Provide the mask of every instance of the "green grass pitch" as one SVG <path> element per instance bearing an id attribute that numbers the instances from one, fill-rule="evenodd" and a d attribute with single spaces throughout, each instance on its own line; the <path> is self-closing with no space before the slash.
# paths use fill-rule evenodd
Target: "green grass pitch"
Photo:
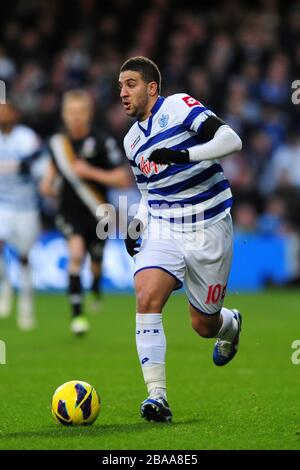
<path id="1" fill-rule="evenodd" d="M 37 331 L 24 333 L 17 330 L 14 316 L 0 322 L 0 338 L 6 342 L 8 364 L 0 366 L 0 449 L 155 449 L 300 449 L 300 409 L 299 405 L 300 367 L 292 364 L 292 342 L 300 337 L 299 291 L 270 291 L 265 293 L 246 295 L 242 294 L 228 295 L 225 305 L 240 308 L 243 314 L 243 328 L 239 352 L 233 361 L 221 369 L 212 364 L 213 341 L 198 337 L 190 327 L 186 298 L 180 294 L 171 296 L 164 313 L 165 330 L 168 342 L 167 361 L 168 397 L 174 416 L 173 424 L 147 423 L 139 417 L 139 406 L 146 394 L 135 350 L 135 301 L 132 295 L 105 295 L 105 309 L 99 314 L 90 313 L 91 333 L 83 338 L 73 338 L 69 332 L 68 304 L 63 295 L 41 294 L 37 296 L 38 326 Z M 58 386 L 71 379 L 79 379 L 94 384 L 101 398 L 102 406 L 97 422 L 92 427 L 66 428 L 53 422 L 50 410 L 51 395 Z"/>

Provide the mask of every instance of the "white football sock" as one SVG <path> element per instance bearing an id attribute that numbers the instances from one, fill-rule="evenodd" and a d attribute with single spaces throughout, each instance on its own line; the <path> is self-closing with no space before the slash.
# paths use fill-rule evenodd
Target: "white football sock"
<path id="1" fill-rule="evenodd" d="M 9 280 L 6 276 L 6 272 L 5 259 L 2 253 L 0 256 L 0 317 L 6 317 L 10 314 L 12 305 L 13 290 Z"/>
<path id="2" fill-rule="evenodd" d="M 231 310 L 223 307 L 221 310 L 221 315 L 223 319 L 223 323 L 221 328 L 216 336 L 219 340 L 227 341 L 231 342 L 236 335 L 238 331 L 238 323 L 234 316 L 234 312 Z"/>
<path id="3" fill-rule="evenodd" d="M 17 323 L 19 327 L 23 330 L 30 330 L 35 327 L 35 320 L 33 300 L 33 289 L 31 275 L 31 268 L 27 265 L 21 265 L 20 270 L 20 286 L 17 304 Z"/>
<path id="4" fill-rule="evenodd" d="M 32 287 L 31 270 L 29 266 L 27 265 L 21 265 L 20 268 L 20 294 L 25 296 L 27 297 L 31 297 L 32 295 L 33 288 Z"/>
<path id="5" fill-rule="evenodd" d="M 145 382 L 150 396 L 152 397 L 160 395 L 166 396 L 166 376 L 165 369 L 166 341 L 162 321 L 162 314 L 158 313 L 148 313 L 142 314 L 136 313 L 136 342 L 138 354 Z"/>
<path id="6" fill-rule="evenodd" d="M 4 280 L 6 276 L 5 261 L 3 256 L 1 254 L 0 257 L 0 283 Z"/>

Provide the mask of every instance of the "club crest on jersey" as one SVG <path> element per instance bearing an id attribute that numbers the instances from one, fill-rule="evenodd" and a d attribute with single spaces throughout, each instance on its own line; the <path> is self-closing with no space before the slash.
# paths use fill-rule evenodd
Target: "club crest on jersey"
<path id="1" fill-rule="evenodd" d="M 161 128 L 165 128 L 168 124 L 169 120 L 169 115 L 167 114 L 162 114 L 158 121 L 159 124 Z"/>
<path id="2" fill-rule="evenodd" d="M 91 158 L 95 155 L 96 143 L 96 139 L 92 136 L 90 136 L 84 140 L 80 154 L 85 158 Z"/>

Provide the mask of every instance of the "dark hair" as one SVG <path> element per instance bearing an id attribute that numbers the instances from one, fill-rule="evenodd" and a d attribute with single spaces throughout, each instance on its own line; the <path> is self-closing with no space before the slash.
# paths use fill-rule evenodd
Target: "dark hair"
<path id="1" fill-rule="evenodd" d="M 161 85 L 161 74 L 157 65 L 153 61 L 146 57 L 142 56 L 138 56 L 127 59 L 120 68 L 120 72 L 127 71 L 127 70 L 139 72 L 146 83 L 149 83 L 153 81 L 157 83 L 158 87 L 158 93 L 160 93 Z"/>

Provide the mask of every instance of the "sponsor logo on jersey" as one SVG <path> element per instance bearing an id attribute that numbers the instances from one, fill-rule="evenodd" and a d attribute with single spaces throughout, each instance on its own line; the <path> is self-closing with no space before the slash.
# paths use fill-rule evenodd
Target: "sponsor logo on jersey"
<path id="1" fill-rule="evenodd" d="M 202 106 L 202 105 L 199 101 L 194 98 L 190 96 L 186 96 L 181 99 L 188 105 L 186 106 L 192 107 L 198 105 Z"/>
<path id="2" fill-rule="evenodd" d="M 167 114 L 162 114 L 158 121 L 159 124 L 161 128 L 165 128 L 168 124 L 169 120 L 169 115 Z"/>
<path id="3" fill-rule="evenodd" d="M 131 145 L 131 149 L 133 150 L 140 140 L 141 138 L 139 135 Z"/>
<path id="4" fill-rule="evenodd" d="M 81 151 L 81 155 L 85 158 L 92 158 L 95 154 L 96 144 L 96 140 L 93 136 L 89 136 L 84 140 Z"/>
<path id="5" fill-rule="evenodd" d="M 148 160 L 143 156 L 142 156 L 139 164 L 141 172 L 146 175 L 149 175 L 152 171 L 152 169 L 155 173 L 159 173 L 159 165 L 154 162 L 151 162 Z"/>

